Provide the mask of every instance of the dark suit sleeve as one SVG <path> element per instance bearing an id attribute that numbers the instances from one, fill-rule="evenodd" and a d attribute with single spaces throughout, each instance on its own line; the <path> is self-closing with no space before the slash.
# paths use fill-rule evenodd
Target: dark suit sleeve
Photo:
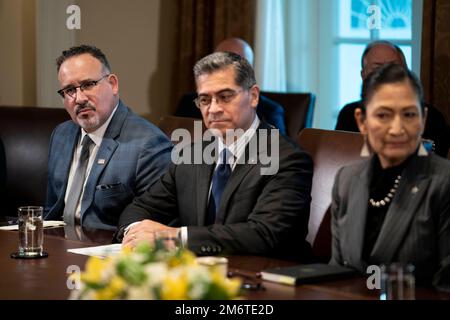
<path id="1" fill-rule="evenodd" d="M 136 173 L 136 184 L 134 189 L 135 195 L 139 196 L 152 185 L 167 171 L 171 158 L 172 143 L 168 140 L 166 136 L 162 134 L 153 135 L 142 148 L 137 162 Z"/>
<path id="2" fill-rule="evenodd" d="M 439 268 L 438 272 L 434 275 L 433 280 L 433 285 L 438 289 L 443 291 L 450 292 L 450 196 L 450 182 L 446 181 L 445 185 L 448 187 L 441 189 L 439 216 L 438 231 L 439 260 L 440 258 Z"/>
<path id="3" fill-rule="evenodd" d="M 312 172 L 312 162 L 309 156 L 303 152 L 295 152 L 285 156 L 280 156 L 280 165 L 278 173 L 266 177 L 261 187 L 241 189 L 241 193 L 229 202 L 228 216 L 247 215 L 239 221 L 207 226 L 188 226 L 188 248 L 198 254 L 209 254 L 213 253 L 266 255 L 277 256 L 292 259 L 306 258 L 309 246 L 305 240 L 309 217 L 311 196 Z M 248 206 L 244 205 L 245 200 L 238 201 L 237 197 L 246 198 Z"/>
<path id="4" fill-rule="evenodd" d="M 56 204 L 58 195 L 57 194 L 56 189 L 53 182 L 51 178 L 52 162 L 51 158 L 52 158 L 53 143 L 55 135 L 56 135 L 59 128 L 59 125 L 52 133 L 49 144 L 49 149 L 47 175 L 47 187 L 46 198 L 44 208 L 44 219 L 56 219 L 61 218 L 54 215 L 49 215 L 52 207 Z M 60 210 L 54 210 L 55 212 Z"/>
<path id="5" fill-rule="evenodd" d="M 152 187 L 148 189 L 140 196 L 135 198 L 131 204 L 127 206 L 122 214 L 121 214 L 118 226 L 120 230 L 132 223 L 146 219 L 150 219 L 168 225 L 174 225 L 177 219 L 178 211 L 176 195 L 176 187 L 174 178 L 176 169 L 175 165 L 171 164 L 168 170 Z"/>
<path id="6" fill-rule="evenodd" d="M 228 204 L 227 219 L 224 223 L 206 226 L 196 226 L 191 218 L 198 214 L 193 203 L 195 195 L 196 182 L 191 183 L 196 171 L 192 165 L 177 165 L 171 164 L 167 173 L 142 195 L 134 200 L 122 213 L 119 224 L 121 229 L 133 222 L 149 219 L 171 226 L 188 226 L 188 247 L 197 254 L 237 253 L 244 254 L 280 254 L 280 256 L 297 258 L 310 249 L 305 240 L 308 224 L 311 197 L 312 171 L 312 161 L 306 153 L 298 151 L 291 151 L 295 148 L 291 146 L 288 152 L 280 150 L 279 171 L 273 176 L 263 176 L 259 174 L 260 166 L 253 167 L 247 177 L 247 184 L 236 193 Z M 184 208 L 179 208 L 180 201 L 184 203 Z M 204 248 L 213 248 L 205 252 Z M 199 183 L 210 183 L 207 181 Z"/>
<path id="7" fill-rule="evenodd" d="M 340 238 L 338 222 L 338 218 L 340 207 L 340 202 L 341 202 L 339 194 L 339 179 L 342 169 L 340 169 L 336 175 L 335 180 L 332 191 L 331 216 L 332 247 L 332 255 L 331 259 L 330 264 L 337 265 L 342 265 L 342 258 L 340 248 Z"/>

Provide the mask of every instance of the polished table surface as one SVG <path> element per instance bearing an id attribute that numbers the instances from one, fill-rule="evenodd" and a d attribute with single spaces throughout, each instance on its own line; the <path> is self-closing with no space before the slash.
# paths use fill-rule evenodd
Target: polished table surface
<path id="1" fill-rule="evenodd" d="M 111 243 L 112 233 L 98 230 L 85 232 L 81 238 L 76 239 L 73 233 L 69 236 L 64 234 L 64 228 L 45 229 L 44 250 L 49 253 L 49 258 L 28 260 L 14 259 L 10 258 L 10 253 L 17 251 L 18 241 L 18 233 L 13 231 L 0 231 L 0 300 L 13 299 L 68 299 L 70 292 L 67 287 L 68 267 L 75 265 L 83 270 L 87 259 L 86 256 L 68 253 L 67 249 Z M 296 286 L 289 286 L 260 280 L 256 277 L 261 270 L 272 267 L 294 265 L 290 262 L 255 256 L 229 256 L 229 269 L 235 276 L 239 276 L 246 282 L 254 284 L 260 283 L 264 289 L 254 290 L 245 290 L 245 298 L 255 300 L 290 300 L 294 299 L 317 300 L 373 300 L 378 298 L 379 291 L 366 289 L 366 278 L 357 278 Z M 428 288 L 416 288 L 416 299 L 450 299 L 450 294 L 444 294 Z"/>

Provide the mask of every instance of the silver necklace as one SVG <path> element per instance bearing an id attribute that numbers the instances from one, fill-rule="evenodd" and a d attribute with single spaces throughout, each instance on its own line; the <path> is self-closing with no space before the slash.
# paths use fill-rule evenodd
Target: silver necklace
<path id="1" fill-rule="evenodd" d="M 383 199 L 379 201 L 375 201 L 373 198 L 369 199 L 369 202 L 372 207 L 376 207 L 377 208 L 386 206 L 389 202 L 390 203 L 394 196 L 398 188 L 400 180 L 401 180 L 401 175 L 398 175 L 394 182 L 394 184 L 393 186 L 388 193 Z"/>

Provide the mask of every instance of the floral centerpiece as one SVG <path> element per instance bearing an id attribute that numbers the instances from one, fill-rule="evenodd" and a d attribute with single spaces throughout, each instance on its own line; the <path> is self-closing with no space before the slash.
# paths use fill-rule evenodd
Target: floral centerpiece
<path id="1" fill-rule="evenodd" d="M 240 281 L 236 279 L 229 279 L 217 269 L 206 267 L 197 263 L 195 255 L 186 249 L 181 249 L 169 251 L 164 249 L 163 245 L 158 242 L 153 246 L 146 244 L 141 244 L 134 250 L 125 248 L 118 255 L 106 258 L 90 257 L 87 262 L 85 271 L 81 273 L 80 279 L 81 283 L 79 290 L 73 290 L 69 299 L 167 299 L 171 300 L 190 299 L 231 299 L 238 296 L 241 285 Z"/>

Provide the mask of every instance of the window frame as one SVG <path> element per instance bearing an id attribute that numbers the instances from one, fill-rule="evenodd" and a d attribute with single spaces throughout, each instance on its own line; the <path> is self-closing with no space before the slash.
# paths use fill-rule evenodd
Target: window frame
<path id="1" fill-rule="evenodd" d="M 317 128 L 334 129 L 338 114 L 343 105 L 339 105 L 339 73 L 340 65 L 339 46 L 343 44 L 357 44 L 366 45 L 375 40 L 379 39 L 379 30 L 370 30 L 370 38 L 355 37 L 353 38 L 339 36 L 339 20 L 340 16 L 336 14 L 339 10 L 340 0 L 319 0 L 319 21 L 318 25 L 319 31 L 319 79 L 316 109 L 314 122 L 313 126 Z M 388 40 L 399 46 L 411 46 L 411 69 L 420 77 L 421 40 L 423 0 L 412 0 L 412 22 L 411 39 L 397 39 L 383 38 L 383 40 Z M 378 0 L 371 1 L 376 4 Z"/>

